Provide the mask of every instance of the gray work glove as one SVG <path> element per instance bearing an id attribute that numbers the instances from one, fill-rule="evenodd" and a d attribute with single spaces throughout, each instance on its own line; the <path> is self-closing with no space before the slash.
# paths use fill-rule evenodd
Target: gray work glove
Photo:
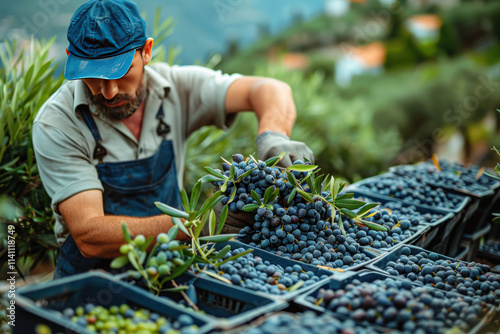
<path id="1" fill-rule="evenodd" d="M 254 222 L 254 217 L 255 213 L 249 212 L 249 213 L 241 211 L 243 212 L 234 213 L 229 210 L 227 218 L 222 230 L 221 234 L 238 234 L 240 230 L 246 226 L 252 226 Z M 217 223 L 221 214 L 221 213 L 224 206 L 219 202 L 213 209 L 217 217 Z M 209 235 L 209 224 L 207 223 L 203 228 L 202 235 L 207 236 Z M 215 228 L 215 231 L 217 231 L 218 223 Z"/>
<path id="2" fill-rule="evenodd" d="M 258 158 L 264 161 L 272 157 L 277 156 L 284 151 L 288 152 L 278 164 L 282 167 L 287 167 L 297 160 L 304 160 L 304 157 L 308 159 L 314 164 L 314 156 L 312 151 L 302 142 L 290 140 L 286 135 L 271 131 L 265 131 L 257 137 L 256 142 L 258 153 Z"/>

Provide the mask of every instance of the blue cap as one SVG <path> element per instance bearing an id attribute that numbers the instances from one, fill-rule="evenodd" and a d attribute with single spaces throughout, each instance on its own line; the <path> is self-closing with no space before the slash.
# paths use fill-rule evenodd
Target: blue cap
<path id="1" fill-rule="evenodd" d="M 86 78 L 96 78 L 112 80 L 120 78 L 126 74 L 134 58 L 135 50 L 140 48 L 146 43 L 146 26 L 144 21 L 141 17 L 135 3 L 127 0 L 91 0 L 79 7 L 73 16 L 68 29 L 67 36 L 69 42 L 68 53 L 64 74 L 66 79 L 70 80 Z"/>

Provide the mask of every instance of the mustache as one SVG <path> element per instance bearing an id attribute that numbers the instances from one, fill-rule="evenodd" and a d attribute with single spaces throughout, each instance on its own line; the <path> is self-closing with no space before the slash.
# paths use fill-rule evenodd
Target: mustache
<path id="1" fill-rule="evenodd" d="M 101 104 L 113 105 L 125 101 L 129 101 L 133 98 L 130 95 L 126 94 L 118 94 L 111 99 L 106 99 L 101 93 L 99 94 L 93 96 L 93 97 L 95 101 Z"/>

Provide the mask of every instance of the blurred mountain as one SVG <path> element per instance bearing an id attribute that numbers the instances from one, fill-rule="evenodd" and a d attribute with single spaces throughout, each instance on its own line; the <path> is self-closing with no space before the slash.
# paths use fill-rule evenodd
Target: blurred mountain
<path id="1" fill-rule="evenodd" d="M 178 58 L 178 62 L 182 64 L 191 64 L 197 61 L 205 62 L 212 53 L 223 53 L 227 51 L 231 43 L 243 47 L 248 45 L 257 39 L 263 32 L 272 34 L 277 33 L 296 21 L 313 17 L 324 10 L 324 0 L 312 0 L 308 1 L 294 0 L 279 0 L 271 1 L 257 0 L 253 1 L 237 0 L 216 0 L 210 1 L 188 0 L 173 0 L 167 1 L 151 0 L 138 3 L 140 11 L 146 14 L 147 25 L 151 26 L 155 11 L 160 5 L 162 18 L 173 17 L 175 24 L 174 33 L 167 39 L 166 43 L 182 47 L 182 51 Z M 53 0 L 20 0 L 15 2 L 2 1 L 0 5 L 0 34 L 1 38 L 23 40 L 28 39 L 31 34 L 39 38 L 57 37 L 54 47 L 53 55 L 63 61 L 65 55 L 63 51 L 67 44 L 66 31 L 70 20 L 75 10 L 85 1 Z"/>

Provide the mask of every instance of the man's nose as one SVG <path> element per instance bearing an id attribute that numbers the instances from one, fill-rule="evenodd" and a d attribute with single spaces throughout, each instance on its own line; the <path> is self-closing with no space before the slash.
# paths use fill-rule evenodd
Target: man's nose
<path id="1" fill-rule="evenodd" d="M 110 100 L 115 97 L 118 93 L 118 85 L 116 81 L 117 80 L 102 80 L 101 83 L 101 93 L 105 99 Z"/>

